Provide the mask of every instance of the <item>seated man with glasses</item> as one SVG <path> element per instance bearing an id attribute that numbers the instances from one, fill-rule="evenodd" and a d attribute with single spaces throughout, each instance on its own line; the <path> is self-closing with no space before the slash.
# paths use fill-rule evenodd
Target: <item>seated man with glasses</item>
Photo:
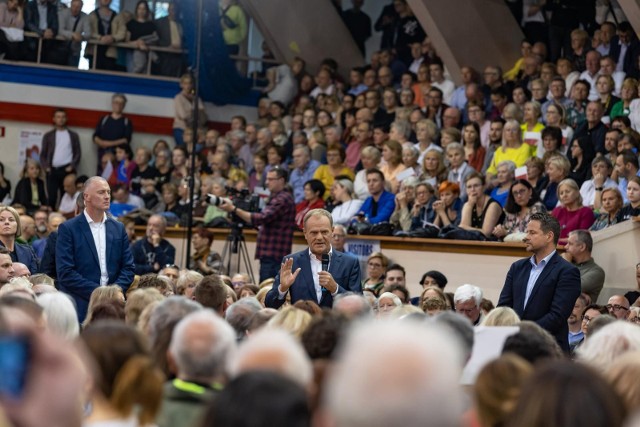
<path id="1" fill-rule="evenodd" d="M 153 215 L 148 219 L 146 231 L 146 237 L 137 241 L 133 244 L 131 249 L 135 265 L 135 274 L 142 275 L 148 273 L 158 273 L 164 265 L 175 263 L 175 247 L 168 241 L 164 239 L 167 223 L 165 217 L 161 215 Z"/>
<path id="2" fill-rule="evenodd" d="M 629 309 L 630 305 L 628 300 L 624 296 L 620 295 L 615 295 L 610 297 L 606 306 L 608 313 L 618 319 L 626 319 Z"/>

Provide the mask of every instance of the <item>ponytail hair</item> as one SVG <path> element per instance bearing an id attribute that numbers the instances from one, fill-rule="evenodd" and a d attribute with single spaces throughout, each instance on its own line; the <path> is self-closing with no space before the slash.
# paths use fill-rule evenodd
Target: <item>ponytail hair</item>
<path id="1" fill-rule="evenodd" d="M 130 415 L 134 408 L 138 408 L 137 415 L 140 425 L 147 425 L 154 421 L 161 405 L 162 399 L 162 389 L 165 375 L 154 365 L 150 357 L 143 355 L 137 355 L 129 358 L 116 375 L 110 400 L 114 409 L 125 416 Z"/>

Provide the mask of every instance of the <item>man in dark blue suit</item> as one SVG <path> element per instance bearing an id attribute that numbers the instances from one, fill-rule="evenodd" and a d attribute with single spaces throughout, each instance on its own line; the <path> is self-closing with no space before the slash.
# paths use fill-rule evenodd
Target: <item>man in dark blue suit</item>
<path id="1" fill-rule="evenodd" d="M 560 235 L 560 225 L 554 217 L 547 213 L 532 214 L 526 230 L 526 236 L 523 240 L 526 245 L 527 251 L 532 252 L 534 256 L 513 263 L 508 273 L 497 306 L 506 306 L 515 310 L 522 320 L 533 321 L 553 335 L 560 346 L 565 352 L 569 352 L 567 320 L 581 291 L 580 273 L 576 267 L 562 258 L 555 249 Z"/>
<path id="2" fill-rule="evenodd" d="M 361 293 L 361 273 L 358 260 L 353 256 L 333 250 L 330 243 L 332 234 L 333 224 L 331 214 L 323 209 L 315 209 L 308 212 L 304 218 L 304 232 L 309 248 L 285 257 L 281 266 L 280 272 L 276 277 L 272 288 L 266 296 L 265 306 L 278 309 L 285 301 L 286 293 L 290 293 L 292 304 L 301 300 L 311 300 L 323 307 L 331 308 L 333 304 L 333 298 L 340 293 L 349 292 Z M 326 260 L 323 264 L 323 255 Z"/>
<path id="3" fill-rule="evenodd" d="M 134 264 L 127 235 L 123 225 L 106 214 L 110 206 L 111 192 L 107 181 L 95 175 L 85 183 L 83 192 L 85 211 L 74 218 L 60 225 L 56 245 L 56 259 L 59 289 L 75 299 L 80 322 L 85 318 L 91 293 L 98 287 L 113 284 L 119 285 L 125 292 L 134 279 Z"/>

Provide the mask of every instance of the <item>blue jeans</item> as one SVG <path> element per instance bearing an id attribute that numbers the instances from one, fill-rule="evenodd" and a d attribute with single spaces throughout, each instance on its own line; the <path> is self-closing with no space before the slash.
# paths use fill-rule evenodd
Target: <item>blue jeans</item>
<path id="1" fill-rule="evenodd" d="M 180 146 L 184 145 L 183 136 L 184 130 L 182 129 L 177 128 L 173 128 L 173 134 L 176 145 L 176 146 Z"/>
<path id="2" fill-rule="evenodd" d="M 262 282 L 267 279 L 274 278 L 279 274 L 281 264 L 281 260 L 271 257 L 263 257 L 260 261 L 259 282 Z"/>

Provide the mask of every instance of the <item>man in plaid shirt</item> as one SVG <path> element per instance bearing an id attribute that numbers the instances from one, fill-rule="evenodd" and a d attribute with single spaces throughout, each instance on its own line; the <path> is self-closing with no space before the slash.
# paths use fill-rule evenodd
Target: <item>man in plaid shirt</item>
<path id="1" fill-rule="evenodd" d="M 266 185 L 271 194 L 268 202 L 261 213 L 252 213 L 238 208 L 229 202 L 224 203 L 219 207 L 227 212 L 234 213 L 245 222 L 259 228 L 257 240 L 255 258 L 260 260 L 260 282 L 269 278 L 274 278 L 280 270 L 280 264 L 282 259 L 291 252 L 295 222 L 295 203 L 293 197 L 289 192 L 284 190 L 287 182 L 288 174 L 286 170 L 276 167 L 268 172 L 266 178 Z"/>

